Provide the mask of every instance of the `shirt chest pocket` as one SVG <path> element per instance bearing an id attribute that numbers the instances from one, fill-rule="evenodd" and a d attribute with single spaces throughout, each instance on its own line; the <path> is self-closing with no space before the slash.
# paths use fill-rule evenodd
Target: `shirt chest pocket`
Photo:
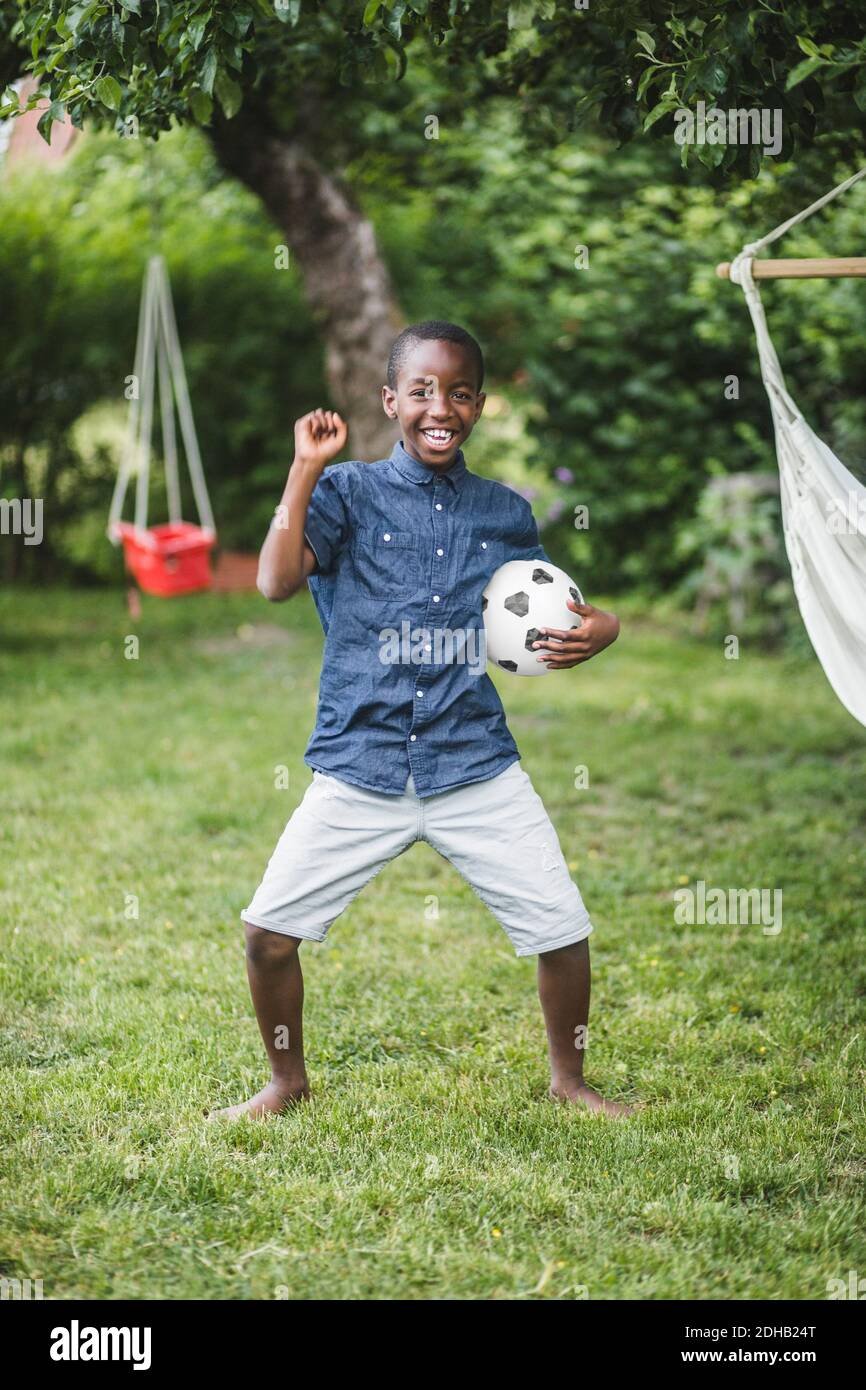
<path id="1" fill-rule="evenodd" d="M 392 602 L 396 599 L 411 599 L 421 586 L 421 556 L 418 536 L 414 532 L 396 531 L 381 527 L 361 529 L 357 534 L 352 549 L 357 590 L 364 599 L 371 602 Z"/>
<path id="2" fill-rule="evenodd" d="M 481 593 L 497 569 L 506 561 L 506 548 L 503 540 L 492 537 L 488 531 L 478 528 L 467 532 L 463 544 L 463 579 L 470 589 L 472 598 L 480 605 Z"/>

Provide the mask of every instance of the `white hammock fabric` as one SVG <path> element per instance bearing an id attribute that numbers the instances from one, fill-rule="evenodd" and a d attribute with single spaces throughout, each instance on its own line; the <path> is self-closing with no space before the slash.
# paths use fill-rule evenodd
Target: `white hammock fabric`
<path id="1" fill-rule="evenodd" d="M 830 683 L 843 705 L 860 723 L 866 725 L 866 489 L 810 427 L 787 390 L 779 361 L 768 331 L 762 302 L 752 276 L 752 261 L 756 253 L 866 176 L 866 167 L 758 241 L 746 245 L 731 265 L 730 276 L 743 290 L 755 330 L 763 380 L 771 406 L 781 484 L 782 515 L 785 544 L 792 571 L 794 589 L 807 633 Z"/>

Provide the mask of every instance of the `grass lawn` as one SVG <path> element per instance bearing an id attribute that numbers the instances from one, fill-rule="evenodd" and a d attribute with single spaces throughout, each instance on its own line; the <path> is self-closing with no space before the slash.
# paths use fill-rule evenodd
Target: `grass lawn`
<path id="1" fill-rule="evenodd" d="M 619 1123 L 551 1103 L 533 958 L 516 959 L 503 931 L 455 871 L 427 845 L 417 845 L 372 881 L 319 946 L 304 946 L 307 1058 L 315 1101 L 275 1122 L 207 1125 L 202 1111 L 238 1100 L 262 1084 L 267 1071 L 247 989 L 239 915 L 311 774 L 301 757 L 313 724 L 322 638 L 309 596 L 272 608 L 255 595 L 149 599 L 133 624 L 118 593 L 49 591 L 0 597 L 0 749 L 2 753 L 2 1151 L 0 1274 L 43 1279 L 45 1298 L 416 1298 L 530 1299 L 827 1298 L 827 1280 L 865 1269 L 863 1088 L 866 1041 L 863 911 L 866 733 L 837 702 L 811 651 L 770 658 L 747 646 L 735 662 L 679 625 L 621 602 L 622 639 L 591 664 L 531 682 L 496 676 L 525 767 L 549 809 L 595 925 L 589 1080 L 612 1097 L 648 1102 L 641 1114 Z M 770 936 L 757 925 L 678 925 L 673 893 L 702 879 L 709 887 L 782 889 L 783 930 Z M 140 637 L 139 660 L 124 659 L 124 636 Z M 589 788 L 574 789 L 577 766 L 589 768 Z M 288 790 L 274 786 L 277 765 L 289 768 Z"/>

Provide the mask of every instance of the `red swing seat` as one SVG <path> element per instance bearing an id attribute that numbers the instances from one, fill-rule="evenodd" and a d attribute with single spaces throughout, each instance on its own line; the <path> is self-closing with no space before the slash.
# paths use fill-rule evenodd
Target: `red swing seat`
<path id="1" fill-rule="evenodd" d="M 215 532 L 190 522 L 165 523 L 144 529 L 120 520 L 114 524 L 115 533 L 122 542 L 126 566 L 144 592 L 164 597 L 210 589 L 212 585 L 210 554 L 216 540 Z"/>
<path id="2" fill-rule="evenodd" d="M 113 544 L 123 543 L 125 565 L 143 591 L 163 598 L 212 588 L 210 553 L 217 539 L 191 408 L 165 262 L 159 255 L 150 258 L 144 279 L 136 345 L 134 379 L 140 389 L 130 397 L 126 437 L 109 512 L 107 532 Z M 147 525 L 149 478 L 155 389 L 158 378 L 169 522 L 152 526 Z M 181 521 L 181 499 L 174 414 L 176 407 L 200 524 Z M 121 521 L 124 499 L 133 472 L 137 472 L 135 522 Z"/>

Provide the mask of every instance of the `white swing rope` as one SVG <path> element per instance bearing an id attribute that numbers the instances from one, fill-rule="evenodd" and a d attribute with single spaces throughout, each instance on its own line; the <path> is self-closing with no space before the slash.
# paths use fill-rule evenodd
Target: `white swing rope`
<path id="1" fill-rule="evenodd" d="M 165 263 L 161 255 L 150 258 L 143 285 L 134 366 L 136 389 L 130 400 L 126 436 L 109 514 L 108 537 L 116 544 L 120 538 L 117 531 L 130 478 L 136 471 L 135 527 L 143 531 L 147 528 L 148 502 L 155 379 L 158 371 L 160 406 L 169 515 L 171 522 L 181 521 L 181 508 L 174 412 L 175 401 L 185 453 L 201 528 L 215 534 L 215 526 L 199 450 Z"/>
<path id="2" fill-rule="evenodd" d="M 789 230 L 811 216 L 837 197 L 844 193 L 866 175 L 866 166 L 825 194 L 808 207 L 788 219 L 762 238 L 745 246 L 732 262 L 729 278 L 740 284 L 739 269 L 744 260 L 753 258 L 756 252 L 778 240 Z"/>
<path id="3" fill-rule="evenodd" d="M 751 272 L 755 253 L 775 241 L 866 177 L 866 166 L 756 242 L 748 243 L 731 264 L 730 277 L 743 290 L 756 334 L 762 377 L 771 407 L 779 468 L 784 537 L 797 599 L 809 638 L 839 699 L 854 717 L 866 726 L 866 489 L 811 429 L 787 389 L 778 358 L 767 327 L 763 305 Z"/>

